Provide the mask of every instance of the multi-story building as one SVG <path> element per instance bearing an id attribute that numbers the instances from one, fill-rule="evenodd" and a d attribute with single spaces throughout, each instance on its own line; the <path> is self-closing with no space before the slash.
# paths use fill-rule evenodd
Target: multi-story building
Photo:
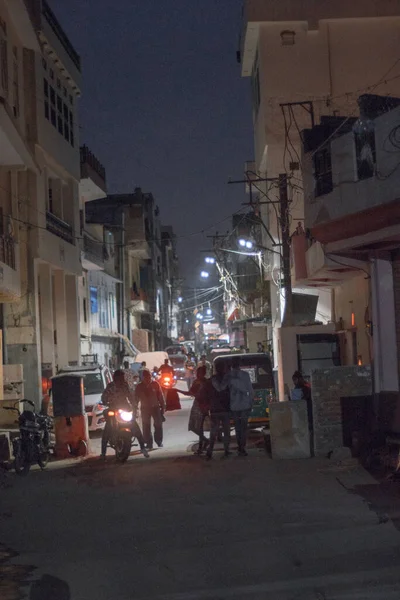
<path id="1" fill-rule="evenodd" d="M 342 337 L 341 351 L 343 364 L 374 364 L 374 392 L 384 400 L 390 397 L 397 400 L 399 389 L 400 327 L 400 201 L 398 195 L 399 183 L 400 143 L 399 138 L 400 98 L 365 95 L 359 99 L 360 117 L 352 119 L 336 117 L 323 119 L 321 124 L 303 132 L 304 146 L 303 168 L 305 199 L 305 233 L 301 234 L 305 243 L 296 245 L 297 277 L 303 277 L 306 285 L 326 288 L 332 292 L 333 320 Z M 320 160 L 320 152 L 324 152 L 324 162 Z"/>
<path id="2" fill-rule="evenodd" d="M 114 233 L 114 241 L 119 257 L 119 278 L 122 283 L 118 288 L 118 302 L 120 318 L 119 332 L 126 337 L 141 351 L 153 350 L 160 347 L 160 324 L 162 300 L 162 287 L 161 236 L 158 215 L 158 209 L 151 194 L 145 194 L 138 188 L 131 194 L 110 195 L 104 199 L 95 200 L 86 204 L 86 224 L 101 224 Z"/>
<path id="3" fill-rule="evenodd" d="M 179 312 L 180 308 L 178 300 L 180 293 L 181 283 L 176 245 L 176 237 L 171 226 L 161 226 L 162 252 L 162 269 L 163 291 L 162 337 L 162 348 L 166 347 L 172 341 L 178 339 L 178 330 Z"/>
<path id="4" fill-rule="evenodd" d="M 290 235 L 304 221 L 303 176 L 300 163 L 301 143 L 299 132 L 318 123 L 322 115 L 334 116 L 338 114 L 348 116 L 357 115 L 357 98 L 364 91 L 395 95 L 400 93 L 399 67 L 397 42 L 400 30 L 400 6 L 390 0 L 375 0 L 326 2 L 282 0 L 268 2 L 264 0 L 244 0 L 244 21 L 239 56 L 242 76 L 251 78 L 253 97 L 253 113 L 255 148 L 255 170 L 246 174 L 254 181 L 254 188 L 261 191 L 263 221 L 270 233 L 270 238 L 264 230 L 264 245 L 272 249 L 271 237 L 280 248 L 280 216 L 278 178 L 281 173 L 288 176 L 288 184 Z M 267 252 L 265 256 L 268 263 L 267 276 L 271 281 L 271 311 L 275 318 L 274 336 L 275 358 L 278 344 L 277 333 L 285 303 L 282 291 L 281 260 L 278 252 Z M 317 295 L 319 299 L 316 314 L 317 320 L 327 323 L 331 318 L 330 294 L 323 289 L 298 287 L 294 290 L 300 294 Z"/>
<path id="5" fill-rule="evenodd" d="M 19 273 L 19 277 L 8 279 L 14 274 L 4 270 L 9 291 L 17 301 L 6 306 L 4 321 L 7 362 L 24 366 L 25 395 L 40 403 L 41 375 L 53 375 L 58 367 L 77 363 L 80 357 L 79 322 L 77 298 L 77 279 L 81 272 L 79 238 L 79 199 L 78 184 L 80 177 L 77 111 L 81 73 L 80 59 L 46 1 L 28 0 L 24 2 L 4 1 L 0 3 L 0 22 L 1 120 L 2 142 L 0 146 L 3 212 L 2 216 L 4 265 Z"/>
<path id="6" fill-rule="evenodd" d="M 106 179 L 106 174 L 103 166 L 86 146 L 81 146 L 81 175 L 80 188 L 81 208 L 82 261 L 83 275 L 80 279 L 79 294 L 80 314 L 81 350 L 83 362 L 97 362 L 115 368 L 119 365 L 120 336 L 118 315 L 120 306 L 117 302 L 119 295 L 117 291 L 120 284 L 119 261 L 119 254 L 114 237 L 114 231 L 101 223 L 86 223 L 85 212 L 85 205 L 93 200 L 107 198 Z"/>

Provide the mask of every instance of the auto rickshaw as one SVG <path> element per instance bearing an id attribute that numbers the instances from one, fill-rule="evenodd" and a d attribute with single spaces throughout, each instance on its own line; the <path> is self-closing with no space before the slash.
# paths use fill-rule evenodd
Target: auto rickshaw
<path id="1" fill-rule="evenodd" d="M 241 370 L 248 372 L 251 380 L 254 392 L 254 402 L 252 411 L 249 420 L 249 428 L 254 429 L 269 426 L 269 403 L 276 401 L 275 389 L 272 365 L 270 356 L 266 353 L 253 353 L 239 354 L 235 353 L 229 355 L 219 356 L 214 359 L 214 364 L 222 361 L 225 365 L 227 373 L 230 370 L 233 357 L 239 357 L 241 361 Z"/>

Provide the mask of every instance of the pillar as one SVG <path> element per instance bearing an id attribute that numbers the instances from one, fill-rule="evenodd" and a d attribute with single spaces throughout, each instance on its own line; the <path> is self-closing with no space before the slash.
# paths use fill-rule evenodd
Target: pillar
<path id="1" fill-rule="evenodd" d="M 68 366 L 68 328 L 67 323 L 66 296 L 65 273 L 61 270 L 54 270 L 54 304 L 55 320 L 57 349 L 57 364 L 60 368 Z"/>
<path id="2" fill-rule="evenodd" d="M 55 362 L 54 333 L 53 293 L 51 267 L 47 264 L 40 264 L 38 268 L 39 290 L 40 329 L 41 355 L 42 370 L 48 370 L 54 372 Z"/>
<path id="3" fill-rule="evenodd" d="M 392 264 L 390 260 L 376 258 L 371 261 L 372 316 L 373 330 L 373 346 L 374 380 L 375 393 L 388 392 L 397 392 L 399 388 L 399 379 L 397 367 L 397 345 L 396 341 L 394 289 Z"/>
<path id="4" fill-rule="evenodd" d="M 66 300 L 68 348 L 68 359 L 69 363 L 80 364 L 80 322 L 79 305 L 78 282 L 78 278 L 74 275 L 66 275 L 65 278 Z"/>

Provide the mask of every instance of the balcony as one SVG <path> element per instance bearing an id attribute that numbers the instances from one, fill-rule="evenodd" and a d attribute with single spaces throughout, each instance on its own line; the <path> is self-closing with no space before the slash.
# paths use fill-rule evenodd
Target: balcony
<path id="1" fill-rule="evenodd" d="M 148 260 L 151 259 L 151 250 L 149 245 L 147 241 L 137 241 L 133 242 L 128 242 L 128 251 L 131 256 L 144 260 Z"/>
<path id="2" fill-rule="evenodd" d="M 55 15 L 51 9 L 47 1 L 43 0 L 42 5 L 42 12 L 48 23 L 74 65 L 79 72 L 81 71 L 81 62 L 79 54 L 77 53 L 66 34 L 62 28 Z"/>
<path id="3" fill-rule="evenodd" d="M 20 298 L 21 294 L 20 267 L 19 246 L 11 237 L 2 235 L 0 238 L 0 302 L 12 302 Z"/>
<path id="4" fill-rule="evenodd" d="M 69 243 L 74 244 L 73 230 L 72 226 L 62 220 L 49 211 L 46 211 L 46 229 L 51 233 Z"/>
<path id="5" fill-rule="evenodd" d="M 107 193 L 106 180 L 106 172 L 104 167 L 86 145 L 80 147 L 80 159 L 81 171 L 80 192 L 85 202 L 106 197 Z"/>
<path id="6" fill-rule="evenodd" d="M 83 245 L 83 249 L 84 251 L 82 259 L 82 267 L 89 271 L 100 270 L 104 270 L 105 259 L 106 255 L 105 250 L 105 246 L 103 242 L 98 240 L 91 236 L 86 232 L 84 232 Z"/>
<path id="7" fill-rule="evenodd" d="M 138 292 L 131 290 L 130 306 L 132 310 L 132 312 L 137 313 L 150 313 L 150 306 L 148 301 L 148 297 L 144 290 L 140 289 Z"/>

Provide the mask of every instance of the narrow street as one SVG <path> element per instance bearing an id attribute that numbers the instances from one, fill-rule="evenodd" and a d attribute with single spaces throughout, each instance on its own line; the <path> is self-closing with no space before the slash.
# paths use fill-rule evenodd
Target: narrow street
<path id="1" fill-rule="evenodd" d="M 35 470 L 25 479 L 8 473 L 1 491 L 0 536 L 2 545 L 0 568 L 1 600 L 17 600 L 22 587 L 46 574 L 68 582 L 72 600 L 184 600 L 237 598 L 287 600 L 378 600 L 398 600 L 400 592 L 399 562 L 400 558 L 400 535 L 390 520 L 372 510 L 354 490 L 359 486 L 371 486 L 375 481 L 360 468 L 345 470 L 336 468 L 328 460 L 272 461 L 263 449 L 252 448 L 247 459 L 220 460 L 220 452 L 210 464 L 189 452 L 194 437 L 187 432 L 187 419 L 191 400 L 182 400 L 183 410 L 168 416 L 164 449 L 154 451 L 150 460 L 135 455 L 125 465 L 117 465 L 111 456 L 104 465 L 95 458 L 66 468 L 50 468 L 43 472 Z M 34 598 L 48 598 L 45 592 Z"/>

